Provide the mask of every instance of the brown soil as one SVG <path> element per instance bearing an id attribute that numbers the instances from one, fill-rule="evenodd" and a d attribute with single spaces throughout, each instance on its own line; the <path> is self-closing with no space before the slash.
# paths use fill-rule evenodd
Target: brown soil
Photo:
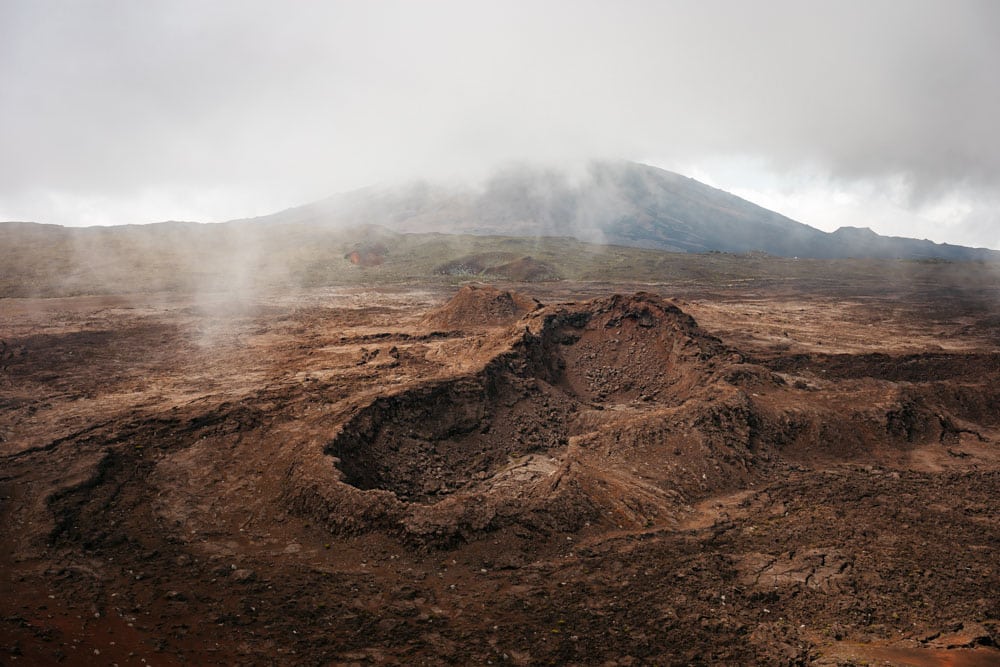
<path id="1" fill-rule="evenodd" d="M 506 280 L 525 283 L 559 280 L 560 276 L 557 270 L 548 264 L 528 256 L 497 266 L 489 267 L 485 272 L 495 280 Z"/>
<path id="2" fill-rule="evenodd" d="M 998 665 L 1000 553 L 1000 356 L 994 324 L 971 312 L 930 326 L 897 293 L 865 305 L 828 295 L 601 294 L 591 286 L 562 285 L 531 298 L 497 288 L 466 286 L 449 300 L 428 291 L 315 291 L 242 303 L 170 296 L 0 301 L 0 515 L 0 664 L 857 664 Z"/>
<path id="3" fill-rule="evenodd" d="M 488 285 L 476 285 L 468 284 L 459 289 L 458 293 L 446 303 L 428 313 L 422 320 L 422 324 L 428 327 L 447 330 L 456 329 L 473 329 L 511 324 L 527 314 L 541 307 L 541 303 L 537 300 L 509 290 L 501 290 Z"/>

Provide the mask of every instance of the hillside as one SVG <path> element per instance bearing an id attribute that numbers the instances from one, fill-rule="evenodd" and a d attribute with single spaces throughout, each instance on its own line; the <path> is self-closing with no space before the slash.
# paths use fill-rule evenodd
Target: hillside
<path id="1" fill-rule="evenodd" d="M 338 227 L 378 224 L 400 232 L 433 232 L 520 236 L 568 236 L 582 241 L 694 253 L 715 251 L 739 253 L 762 252 L 783 257 L 1000 260 L 1000 251 L 934 243 L 930 241 L 881 236 L 866 228 L 842 228 L 832 233 L 824 232 L 682 175 L 641 164 L 622 162 L 594 162 L 581 174 L 528 167 L 510 168 L 497 174 L 479 189 L 445 186 L 422 182 L 393 188 L 368 188 L 254 220 L 262 224 L 304 223 Z"/>
<path id="2" fill-rule="evenodd" d="M 0 297 L 45 297 L 153 292 L 225 293 L 240 299 L 263 291 L 332 286 L 447 285 L 479 280 L 516 283 L 583 282 L 598 284 L 616 282 L 669 284 L 676 289 L 774 288 L 783 286 L 819 292 L 831 289 L 862 294 L 878 293 L 887 284 L 903 284 L 915 291 L 940 291 L 946 284 L 976 290 L 993 289 L 994 265 L 977 262 L 859 259 L 792 259 L 753 253 L 687 253 L 582 242 L 568 237 L 521 237 L 426 233 L 396 233 L 374 226 L 343 230 L 314 224 L 283 222 L 278 234 L 273 226 L 242 223 L 206 224 L 172 222 L 141 226 L 74 228 L 28 223 L 0 223 Z"/>

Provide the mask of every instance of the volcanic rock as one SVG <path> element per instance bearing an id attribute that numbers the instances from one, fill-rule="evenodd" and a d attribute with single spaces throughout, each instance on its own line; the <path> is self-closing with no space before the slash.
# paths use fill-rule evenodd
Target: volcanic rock
<path id="1" fill-rule="evenodd" d="M 428 313 L 422 321 L 425 326 L 444 329 L 461 329 L 471 326 L 500 326 L 509 324 L 519 319 L 526 314 L 540 308 L 541 304 L 536 300 L 518 293 L 483 285 L 464 285 L 451 300 L 441 307 Z"/>

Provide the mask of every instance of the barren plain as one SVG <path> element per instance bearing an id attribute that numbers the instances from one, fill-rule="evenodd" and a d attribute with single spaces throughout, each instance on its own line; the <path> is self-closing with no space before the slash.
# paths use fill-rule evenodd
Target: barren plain
<path id="1" fill-rule="evenodd" d="M 817 274 L 800 281 L 561 281 L 493 286 L 439 282 L 299 287 L 242 297 L 171 292 L 0 299 L 0 664 L 146 665 L 233 664 L 1000 665 L 1000 378 L 1000 280 L 973 266 L 975 282 L 941 275 L 949 266 L 913 264 L 907 277 L 851 283 Z"/>

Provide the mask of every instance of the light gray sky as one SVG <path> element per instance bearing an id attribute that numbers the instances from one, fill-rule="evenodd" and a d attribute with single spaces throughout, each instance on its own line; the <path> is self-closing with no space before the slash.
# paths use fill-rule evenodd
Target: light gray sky
<path id="1" fill-rule="evenodd" d="M 365 185 L 414 178 L 481 178 L 495 165 L 513 160 L 568 162 L 595 157 L 640 160 L 684 173 L 826 230 L 853 224 L 885 233 L 1000 248 L 1000 2 L 947 0 L 604 1 L 353 1 L 349 2 L 0 0 L 0 218 L 76 225 L 138 223 L 168 219 L 221 220 L 266 213 Z"/>

